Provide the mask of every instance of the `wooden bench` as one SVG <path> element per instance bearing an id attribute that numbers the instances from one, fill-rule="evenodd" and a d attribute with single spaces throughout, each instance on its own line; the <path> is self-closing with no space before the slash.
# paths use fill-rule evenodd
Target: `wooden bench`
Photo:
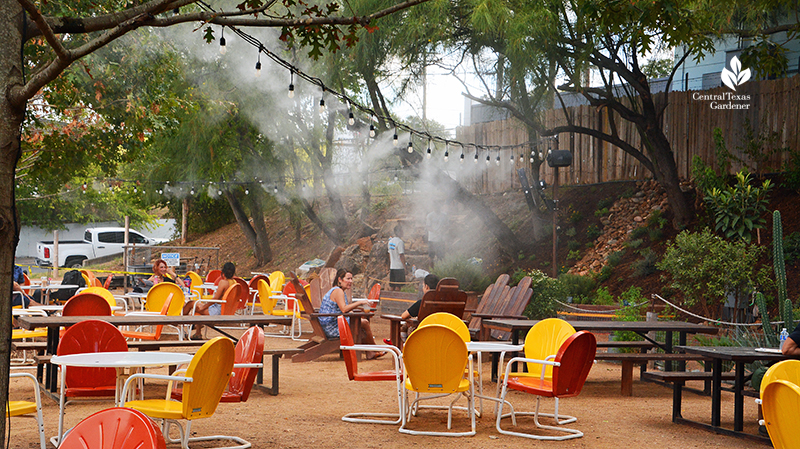
<path id="1" fill-rule="evenodd" d="M 704 391 L 709 390 L 709 385 L 712 379 L 712 371 L 699 371 L 695 372 L 681 371 L 664 372 L 656 371 L 646 373 L 646 377 L 652 379 L 667 383 L 673 383 L 673 403 L 672 418 L 673 422 L 677 422 L 682 416 L 681 412 L 682 400 L 682 391 L 686 381 L 704 381 L 706 385 Z M 722 373 L 722 380 L 735 380 L 735 372 Z"/>
<path id="2" fill-rule="evenodd" d="M 606 341 L 602 342 L 597 342 L 597 348 L 623 348 L 648 349 L 655 347 L 653 343 L 646 341 Z"/>
<path id="3" fill-rule="evenodd" d="M 271 370 L 272 374 L 271 381 L 271 388 L 263 385 L 264 372 L 267 368 L 265 363 L 260 371 L 258 372 L 255 386 L 266 391 L 271 395 L 279 395 L 279 359 L 285 355 L 293 355 L 303 353 L 305 349 L 299 348 L 289 348 L 285 349 L 264 349 L 262 362 L 266 360 L 267 356 L 271 356 Z"/>
<path id="4" fill-rule="evenodd" d="M 632 374 L 634 364 L 645 364 L 650 361 L 662 360 L 665 361 L 674 361 L 707 360 L 700 356 L 690 354 L 678 353 L 628 353 L 606 352 L 596 352 L 595 360 L 610 361 L 618 361 L 622 363 L 621 396 L 632 396 Z"/>

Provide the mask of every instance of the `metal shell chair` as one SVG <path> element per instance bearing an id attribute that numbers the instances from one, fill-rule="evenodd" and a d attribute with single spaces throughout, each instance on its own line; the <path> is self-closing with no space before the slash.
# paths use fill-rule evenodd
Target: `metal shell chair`
<path id="1" fill-rule="evenodd" d="M 222 272 L 218 269 L 215 269 L 210 271 L 207 273 L 205 281 L 207 283 L 215 283 L 221 276 Z"/>
<path id="2" fill-rule="evenodd" d="M 124 337 L 141 340 L 156 341 L 160 339 L 164 325 L 155 325 L 153 332 L 137 331 L 131 331 L 123 330 L 121 332 Z M 161 307 L 160 315 L 167 316 L 172 308 L 172 304 L 175 302 L 172 293 L 171 293 Z M 138 312 L 132 312 L 127 315 L 135 316 Z M 143 314 L 147 312 L 141 312 L 138 314 Z"/>
<path id="3" fill-rule="evenodd" d="M 41 449 L 46 449 L 46 442 L 42 412 L 41 399 L 38 382 L 32 374 L 28 373 L 17 373 L 8 374 L 10 379 L 17 378 L 26 378 L 31 380 L 33 387 L 35 402 L 16 400 L 9 400 L 7 403 L 6 417 L 14 417 L 34 414 L 37 421 Z"/>
<path id="4" fill-rule="evenodd" d="M 82 289 L 81 293 L 93 293 L 103 297 L 107 301 L 112 308 L 118 305 L 116 299 L 110 291 L 102 287 L 93 286 Z"/>
<path id="5" fill-rule="evenodd" d="M 398 413 L 367 413 L 359 412 L 346 414 L 342 417 L 342 421 L 358 423 L 401 424 L 403 412 L 402 391 L 402 357 L 399 349 L 391 345 L 355 345 L 353 337 L 348 322 L 344 316 L 337 317 L 342 353 L 347 371 L 348 377 L 351 381 L 394 381 L 396 385 L 395 392 L 398 405 Z M 358 359 L 356 351 L 375 351 L 377 350 L 387 351 L 392 356 L 394 364 L 394 369 L 390 370 L 367 372 L 358 372 Z"/>
<path id="6" fill-rule="evenodd" d="M 99 411 L 85 418 L 67 433 L 60 447 L 68 449 L 74 448 L 87 449 L 166 449 L 166 443 L 161 432 L 152 420 L 144 414 L 134 409 L 119 407 Z"/>
<path id="7" fill-rule="evenodd" d="M 466 344 L 456 332 L 444 325 L 432 324 L 417 329 L 408 337 L 403 350 L 403 361 L 405 366 L 403 395 L 404 417 L 399 432 L 415 435 L 453 436 L 470 436 L 475 434 L 474 383 L 472 358 L 468 353 Z M 470 417 L 471 431 L 451 432 L 419 431 L 407 428 L 407 423 L 420 401 L 448 396 L 456 393 L 455 399 L 447 406 L 429 406 L 425 408 L 446 408 L 448 412 L 448 429 L 452 429 L 452 412 L 454 403 L 463 395 L 467 396 L 468 402 L 467 411 Z M 416 397 L 412 404 L 408 403 L 408 391 L 416 392 Z M 469 363 L 468 379 L 464 378 L 465 369 Z"/>
<path id="8" fill-rule="evenodd" d="M 204 282 L 201 276 L 197 273 L 193 271 L 189 271 L 187 274 L 191 281 L 191 285 L 190 290 L 196 294 L 198 299 L 202 299 L 211 298 L 213 295 L 204 294 L 203 290 L 201 286 Z"/>
<path id="9" fill-rule="evenodd" d="M 565 341 L 572 335 L 576 333 L 574 327 L 564 320 L 556 318 L 547 318 L 536 323 L 527 333 L 524 345 L 524 351 L 526 359 L 552 361 Z M 547 380 L 552 380 L 553 365 L 527 362 L 527 372 L 513 372 L 508 375 L 511 377 L 537 377 Z M 559 399 L 557 396 L 554 400 L 554 413 L 539 413 L 539 416 L 553 417 L 558 425 L 571 423 L 577 421 L 577 417 L 559 414 Z M 497 392 L 500 393 L 501 383 L 497 383 Z M 500 366 L 503 362 L 501 357 Z"/>
<path id="10" fill-rule="evenodd" d="M 289 335 L 282 334 L 269 334 L 270 336 L 281 337 L 290 337 L 296 340 L 301 336 L 300 317 L 300 312 L 298 307 L 299 303 L 292 299 L 292 307 L 290 310 L 277 308 L 277 296 L 273 294 L 267 279 L 259 279 L 256 284 L 257 288 L 257 292 L 258 302 L 254 303 L 260 305 L 262 311 L 265 315 L 288 316 L 292 316 L 292 322 Z"/>
<path id="11" fill-rule="evenodd" d="M 162 433 L 169 443 L 180 442 L 183 449 L 188 449 L 188 442 L 215 440 L 221 439 L 234 441 L 237 445 L 229 448 L 243 449 L 251 447 L 250 443 L 238 437 L 221 435 L 200 437 L 190 437 L 192 420 L 211 417 L 215 412 L 232 372 L 234 363 L 234 344 L 226 337 L 215 337 L 203 345 L 193 358 L 183 376 L 171 376 L 141 373 L 134 374 L 127 379 L 123 391 L 123 399 L 132 382 L 140 378 L 147 378 L 183 382 L 183 396 L 180 402 L 169 399 L 154 399 L 131 401 L 122 405 L 141 411 L 152 418 L 162 419 Z M 169 437 L 169 427 L 173 423 L 179 428 L 180 440 L 174 440 Z M 179 420 L 187 420 L 185 429 L 180 425 Z M 171 390 L 170 384 L 167 391 Z"/>
<path id="12" fill-rule="evenodd" d="M 800 437 L 797 432 L 800 427 L 800 415 L 798 411 L 800 407 L 800 387 L 792 382 L 778 379 L 768 383 L 762 394 L 762 408 L 766 427 L 771 441 L 775 449 L 787 449 L 800 447 Z"/>
<path id="13" fill-rule="evenodd" d="M 248 290 L 249 294 L 247 307 L 248 306 L 252 312 L 255 306 L 255 301 L 260 299 L 257 292 L 258 288 L 258 282 L 263 279 L 268 283 L 268 277 L 262 274 L 260 274 L 251 278 L 248 283 Z"/>
<path id="14" fill-rule="evenodd" d="M 539 421 L 539 410 L 541 397 L 571 397 L 579 394 L 587 377 L 593 363 L 596 351 L 596 340 L 593 334 L 581 331 L 570 336 L 562 345 L 553 361 L 533 360 L 522 357 L 515 357 L 509 360 L 503 380 L 503 386 L 499 401 L 500 405 L 496 417 L 496 429 L 503 434 L 543 440 L 561 440 L 582 437 L 583 433 L 578 430 L 557 426 L 542 425 Z M 517 415 L 533 416 L 535 425 L 539 428 L 567 433 L 567 435 L 538 435 L 501 429 L 502 412 L 509 389 L 516 390 L 537 395 L 536 407 L 534 412 L 521 412 L 512 410 L 506 417 L 510 415 L 515 426 Z M 512 363 L 517 362 L 533 362 L 541 364 L 549 364 L 553 366 L 552 380 L 548 380 L 541 377 L 511 377 L 509 372 Z"/>
<path id="15" fill-rule="evenodd" d="M 259 369 L 263 367 L 264 332 L 259 326 L 253 326 L 241 336 L 235 347 L 234 367 L 228 385 L 221 398 L 220 402 L 246 402 L 250 393 Z M 181 388 L 174 388 L 171 393 L 171 397 L 178 401 L 182 400 L 183 392 Z M 179 370 L 172 374 L 177 374 L 185 370 Z"/>
<path id="16" fill-rule="evenodd" d="M 64 305 L 62 312 L 62 316 L 111 316 L 111 310 L 110 305 L 106 299 L 99 295 L 94 293 L 78 293 L 69 299 Z"/>

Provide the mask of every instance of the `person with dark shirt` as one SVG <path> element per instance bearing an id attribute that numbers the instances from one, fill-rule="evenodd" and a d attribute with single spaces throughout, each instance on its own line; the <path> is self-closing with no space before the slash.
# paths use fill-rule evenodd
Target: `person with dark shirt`
<path id="1" fill-rule="evenodd" d="M 423 285 L 423 295 L 429 291 L 435 289 L 439 281 L 439 277 L 433 274 L 429 274 L 424 278 Z M 418 300 L 405 311 L 401 315 L 402 320 L 409 320 L 410 318 L 418 316 L 421 304 L 421 300 Z M 408 324 L 404 322 L 401 326 L 401 339 L 404 341 L 407 335 L 408 329 Z M 388 345 L 390 343 L 386 340 L 385 341 Z"/>
<path id="2" fill-rule="evenodd" d="M 13 272 L 13 282 L 12 289 L 14 293 L 12 293 L 12 307 L 18 307 L 27 308 L 31 306 L 40 306 L 41 304 L 27 295 L 21 286 L 25 281 L 24 274 L 22 268 L 17 265 L 14 265 Z"/>
<path id="3" fill-rule="evenodd" d="M 800 355 L 800 323 L 790 334 L 784 342 L 781 348 L 782 354 L 787 355 Z"/>

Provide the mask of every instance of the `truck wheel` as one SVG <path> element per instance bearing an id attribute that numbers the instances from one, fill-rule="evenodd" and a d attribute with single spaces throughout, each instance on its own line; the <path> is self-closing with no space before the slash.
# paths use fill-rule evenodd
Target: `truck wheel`
<path id="1" fill-rule="evenodd" d="M 68 268 L 74 269 L 78 269 L 82 268 L 83 264 L 83 260 L 87 260 L 86 259 L 85 257 L 71 257 L 66 259 L 65 266 Z"/>

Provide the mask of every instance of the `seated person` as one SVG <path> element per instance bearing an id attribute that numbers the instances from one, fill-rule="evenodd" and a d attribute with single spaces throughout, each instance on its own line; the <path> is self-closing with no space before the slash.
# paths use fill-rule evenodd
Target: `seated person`
<path id="1" fill-rule="evenodd" d="M 178 284 L 181 287 L 185 287 L 183 280 L 177 275 L 172 267 L 168 267 L 166 261 L 160 259 L 153 262 L 153 270 L 154 274 L 150 278 L 146 279 L 154 285 L 163 282 L 169 282 Z"/>
<path id="2" fill-rule="evenodd" d="M 351 288 L 353 280 L 353 274 L 343 269 L 339 269 L 336 274 L 334 281 L 334 286 L 326 293 L 322 299 L 319 311 L 320 314 L 338 314 L 350 312 L 363 306 L 368 306 L 369 300 L 364 300 L 352 301 L 348 298 L 347 293 Z M 319 321 L 328 337 L 335 338 L 339 336 L 337 316 L 320 316 Z M 357 343 L 368 344 L 376 344 L 372 332 L 369 320 L 365 318 L 361 318 L 361 334 L 358 339 Z M 385 355 L 385 352 L 381 352 L 369 351 L 366 357 L 369 360 Z"/>
<path id="3" fill-rule="evenodd" d="M 429 291 L 435 290 L 439 280 L 438 276 L 433 274 L 429 274 L 424 278 L 422 291 L 423 295 Z M 418 316 L 421 304 L 421 299 L 414 303 L 405 311 L 401 315 L 402 320 L 406 321 L 413 317 L 414 319 Z M 408 324 L 404 322 L 401 326 L 401 338 L 404 342 L 408 332 Z"/>
<path id="4" fill-rule="evenodd" d="M 33 306 L 41 306 L 41 304 L 27 295 L 21 286 L 25 281 L 23 271 L 21 267 L 14 265 L 13 272 L 13 283 L 12 290 L 17 293 L 12 293 L 12 307 L 18 307 L 27 308 Z"/>
<path id="5" fill-rule="evenodd" d="M 782 354 L 786 355 L 795 356 L 800 355 L 800 324 L 798 324 L 794 330 L 794 331 L 790 333 L 788 337 L 784 342 L 781 348 Z"/>
<path id="6" fill-rule="evenodd" d="M 226 262 L 221 269 L 221 276 L 217 284 L 217 288 L 212 299 L 221 301 L 225 293 L 230 286 L 237 282 L 233 279 L 235 275 L 235 265 L 230 262 Z M 183 308 L 183 315 L 188 315 L 192 314 L 193 309 L 196 314 L 207 315 L 221 315 L 222 304 L 217 302 L 208 302 L 202 301 L 194 308 L 195 301 L 187 301 Z M 202 325 L 197 325 L 194 334 L 190 337 L 193 339 L 202 339 Z"/>

